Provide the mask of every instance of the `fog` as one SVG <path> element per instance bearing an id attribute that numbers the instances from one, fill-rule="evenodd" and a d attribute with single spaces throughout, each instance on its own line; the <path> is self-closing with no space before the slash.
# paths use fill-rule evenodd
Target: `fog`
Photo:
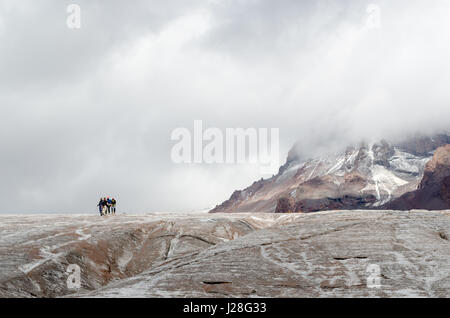
<path id="1" fill-rule="evenodd" d="M 181 126 L 193 131 L 194 120 L 202 120 L 205 127 L 220 128 L 279 128 L 281 165 L 293 143 L 299 140 L 304 154 L 317 153 L 317 149 L 330 149 L 356 141 L 398 138 L 416 133 L 428 134 L 449 129 L 450 119 L 450 59 L 450 1 L 375 1 L 371 2 L 343 0 L 226 0 L 132 1 L 75 1 L 81 7 L 81 29 L 70 29 L 66 26 L 68 1 L 0 0 L 0 213 L 53 212 L 95 212 L 99 197 L 107 195 L 117 197 L 119 212 L 192 211 L 208 208 L 228 198 L 233 190 L 242 188 L 263 177 L 257 164 L 175 164 L 171 159 L 172 131 Z"/>

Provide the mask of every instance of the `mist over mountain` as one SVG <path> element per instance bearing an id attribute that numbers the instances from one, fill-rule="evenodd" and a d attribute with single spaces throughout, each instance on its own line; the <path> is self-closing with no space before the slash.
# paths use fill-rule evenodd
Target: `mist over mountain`
<path id="1" fill-rule="evenodd" d="M 178 127 L 192 128 L 194 120 L 202 119 L 206 126 L 222 129 L 239 127 L 280 128 L 280 158 L 285 158 L 294 143 L 300 142 L 303 156 L 309 158 L 365 140 L 369 142 L 420 133 L 430 135 L 449 128 L 450 43 L 449 1 L 428 1 L 418 0 L 376 1 L 379 24 L 368 23 L 373 12 L 368 9 L 368 3 L 356 0 L 214 1 L 134 1 L 132 5 L 116 0 L 101 5 L 89 0 L 77 1 L 81 9 L 81 30 L 71 30 L 66 27 L 68 1 L 3 0 L 0 4 L 0 187 L 1 213 L 66 211 L 71 212 L 93 211 L 98 198 L 107 194 L 118 196 L 121 206 L 135 212 L 156 211 L 182 211 L 210 207 L 226 199 L 235 188 L 242 188 L 262 177 L 258 165 L 176 164 L 171 161 L 171 132 Z"/>

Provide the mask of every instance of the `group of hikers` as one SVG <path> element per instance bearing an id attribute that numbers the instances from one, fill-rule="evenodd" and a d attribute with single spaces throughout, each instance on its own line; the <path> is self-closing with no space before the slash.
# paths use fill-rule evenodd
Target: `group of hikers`
<path id="1" fill-rule="evenodd" d="M 100 216 L 103 216 L 107 214 L 115 214 L 116 210 L 116 206 L 117 202 L 116 202 L 115 198 L 110 199 L 109 197 L 105 198 L 100 198 L 100 200 L 97 206 L 99 207 Z"/>

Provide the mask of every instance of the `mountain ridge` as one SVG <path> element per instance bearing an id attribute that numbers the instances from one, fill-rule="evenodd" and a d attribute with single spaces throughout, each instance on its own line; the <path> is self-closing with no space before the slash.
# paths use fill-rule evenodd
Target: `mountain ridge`
<path id="1" fill-rule="evenodd" d="M 285 164 L 280 167 L 278 174 L 268 179 L 261 179 L 243 190 L 234 191 L 230 198 L 210 211 L 210 213 L 227 212 L 311 212 L 334 209 L 356 209 L 360 208 L 369 209 L 380 207 L 408 192 L 415 190 L 419 185 L 427 162 L 431 160 L 434 152 L 438 147 L 450 143 L 450 133 L 444 133 L 431 136 L 417 136 L 393 143 L 385 140 L 369 143 L 363 142 L 356 145 L 349 146 L 342 151 L 307 159 L 303 159 L 295 144 L 290 150 Z"/>

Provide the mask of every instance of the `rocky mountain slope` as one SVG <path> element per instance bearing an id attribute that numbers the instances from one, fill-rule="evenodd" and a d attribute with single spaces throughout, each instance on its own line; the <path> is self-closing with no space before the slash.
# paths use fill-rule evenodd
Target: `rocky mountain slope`
<path id="1" fill-rule="evenodd" d="M 426 165 L 423 177 L 419 185 L 417 190 L 407 193 L 387 204 L 385 207 L 389 209 L 405 210 L 421 208 L 431 210 L 450 209 L 450 145 L 446 145 L 437 149 L 432 159 Z"/>
<path id="2" fill-rule="evenodd" d="M 442 134 L 431 137 L 415 137 L 402 142 L 390 143 L 383 141 L 349 147 L 343 151 L 310 159 L 305 159 L 298 155 L 299 151 L 295 146 L 290 152 L 286 163 L 279 169 L 279 173 L 271 178 L 255 182 L 246 189 L 234 192 L 229 199 L 214 208 L 211 212 L 308 212 L 337 209 L 362 209 L 378 208 L 408 192 L 415 190 L 421 181 L 426 163 L 431 160 L 434 151 L 440 146 L 450 143 L 450 134 Z"/>
<path id="3" fill-rule="evenodd" d="M 85 216 L 2 216 L 0 224 L 0 297 L 276 297 L 404 297 L 409 296 L 432 297 L 447 297 L 450 292 L 450 211 L 360 211 L 354 210 L 305 214 L 229 214 L 117 216 L 104 218 Z M 81 267 L 81 290 L 69 290 L 66 284 L 67 276 L 66 269 L 70 263 Z M 379 286 L 373 286 L 373 266 L 378 267 Z"/>

